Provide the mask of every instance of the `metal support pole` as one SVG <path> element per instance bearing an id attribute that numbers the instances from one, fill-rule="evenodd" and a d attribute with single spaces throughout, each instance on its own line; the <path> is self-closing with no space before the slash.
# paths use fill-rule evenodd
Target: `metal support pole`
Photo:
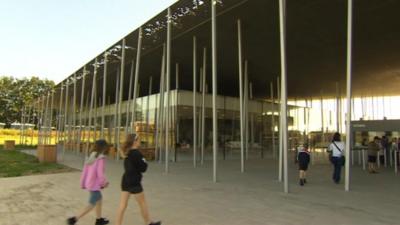
<path id="1" fill-rule="evenodd" d="M 203 74 L 203 69 L 204 68 L 200 67 L 199 72 L 199 91 L 201 95 L 200 96 L 199 102 L 200 102 L 199 108 L 198 125 L 198 141 L 200 149 L 200 165 L 201 163 L 201 146 L 202 140 L 201 142 L 202 136 L 201 137 L 202 130 L 202 113 L 203 115 L 202 108 L 203 103 L 202 98 L 202 94 L 203 78 L 204 72 Z"/>
<path id="2" fill-rule="evenodd" d="M 197 76 L 196 77 L 197 67 L 197 41 L 195 35 L 193 38 L 193 165 L 195 169 L 197 166 L 197 130 L 196 115 L 196 111 L 197 107 L 196 104 L 197 92 L 196 88 L 197 86 L 196 82 Z"/>
<path id="3" fill-rule="evenodd" d="M 105 118 L 105 111 L 107 86 L 107 72 L 108 58 L 108 54 L 106 51 L 104 54 L 104 59 L 103 78 L 103 95 L 102 100 L 101 125 L 101 137 L 102 139 L 106 138 L 104 136 Z M 81 100 L 81 108 L 82 110 L 83 102 L 83 97 Z M 82 95 L 84 95 L 83 92 L 82 90 Z M 110 130 L 107 131 L 110 132 Z M 84 81 L 84 76 L 83 79 Z M 82 89 L 84 90 L 83 87 Z"/>
<path id="4" fill-rule="evenodd" d="M 351 141 L 351 128 L 350 124 L 352 111 L 351 108 L 351 99 L 352 95 L 351 90 L 352 82 L 351 84 L 352 76 L 352 24 L 353 14 L 352 16 L 353 10 L 353 0 L 348 0 L 348 10 L 347 43 L 347 78 L 346 76 L 347 84 L 347 98 L 346 96 L 347 102 L 347 107 L 346 130 L 346 149 L 345 153 L 347 159 L 349 159 L 350 155 Z M 346 159 L 345 166 L 345 191 L 350 191 L 350 161 Z"/>
<path id="5" fill-rule="evenodd" d="M 44 121 L 43 125 L 44 123 L 43 129 L 44 127 L 43 132 L 44 140 L 43 144 L 48 144 L 48 118 L 49 106 L 50 92 L 48 92 L 46 98 L 46 103 L 44 117 Z"/>
<path id="6" fill-rule="evenodd" d="M 62 82 L 60 85 L 61 88 L 60 89 L 59 107 L 58 116 L 58 121 L 57 138 L 57 144 L 60 141 L 61 137 L 62 127 L 62 123 L 61 123 L 63 115 L 62 113 L 63 97 L 63 92 L 64 86 Z"/>
<path id="7" fill-rule="evenodd" d="M 201 122 L 201 164 L 202 166 L 204 162 L 204 158 L 205 140 L 205 97 L 206 89 L 205 91 L 206 85 L 206 48 L 204 48 L 203 51 L 203 60 L 202 87 L 202 103 Z"/>
<path id="8" fill-rule="evenodd" d="M 147 99 L 147 103 L 146 110 L 147 110 L 146 115 L 146 129 L 147 135 L 149 134 L 150 128 L 150 117 L 149 119 L 150 113 L 150 108 L 149 110 L 150 104 L 150 96 L 152 93 L 152 76 L 150 76 L 149 81 L 149 86 Z M 150 136 L 147 136 L 147 147 L 149 147 L 150 137 Z"/>
<path id="9" fill-rule="evenodd" d="M 82 151 L 83 151 L 83 146 L 81 150 L 82 129 L 83 125 L 82 119 L 83 121 L 84 98 L 85 88 L 85 80 L 87 71 L 86 70 L 86 65 L 83 69 L 83 73 L 81 79 L 82 81 L 80 105 L 79 114 L 79 131 L 78 144 L 78 149 Z M 102 116 L 104 116 L 104 110 L 103 108 Z M 102 120 L 102 124 L 103 126 L 103 122 Z M 104 101 L 103 102 L 104 104 Z M 103 139 L 103 136 L 102 137 Z"/>
<path id="10" fill-rule="evenodd" d="M 158 157 L 159 163 L 161 163 L 162 157 L 162 150 L 161 152 L 162 146 L 162 141 L 163 123 L 163 119 L 164 97 L 164 90 L 165 84 L 164 86 L 165 68 L 165 55 L 166 47 L 164 43 L 163 48 L 163 50 L 161 67 L 160 82 L 159 103 L 157 119 L 156 134 L 156 146 L 155 144 L 156 157 Z"/>
<path id="11" fill-rule="evenodd" d="M 275 137 L 275 120 L 274 116 L 275 112 L 274 105 L 274 93 L 273 82 L 271 82 L 270 85 L 271 103 L 271 113 L 272 111 L 271 118 L 271 125 L 272 141 L 272 145 L 273 157 L 274 159 L 276 158 L 276 154 Z"/>
<path id="12" fill-rule="evenodd" d="M 51 91 L 51 96 L 50 111 L 49 129 L 49 144 L 51 144 L 52 137 L 51 133 L 52 135 L 52 126 L 53 114 L 54 98 L 54 90 Z"/>
<path id="13" fill-rule="evenodd" d="M 31 110 L 32 112 L 31 107 L 30 105 L 28 108 L 28 114 L 27 123 L 30 124 L 31 116 Z M 28 140 L 27 133 L 25 133 L 25 137 L 23 142 L 26 146 L 28 142 Z M 55 143 L 57 140 L 57 130 L 56 132 L 56 136 Z M 33 129 L 32 127 L 32 131 L 33 133 Z M 28 129 L 29 131 L 29 128 Z"/>
<path id="14" fill-rule="evenodd" d="M 171 10 L 172 9 L 168 8 L 167 25 L 167 46 L 166 55 L 167 53 L 166 60 L 166 92 L 167 96 L 166 101 L 167 99 L 166 106 L 166 120 L 165 141 L 165 172 L 168 173 L 169 171 L 169 137 L 169 122 L 170 100 L 170 78 L 171 68 L 170 70 L 171 62 L 170 58 L 171 56 L 171 35 L 172 23 Z"/>
<path id="15" fill-rule="evenodd" d="M 287 132 L 288 134 L 287 127 L 287 91 L 286 89 L 287 85 L 286 62 L 286 0 L 280 0 L 279 3 L 280 27 L 280 42 L 281 64 L 281 111 L 281 122 L 283 146 L 283 168 L 284 192 L 287 193 L 289 192 L 288 175 L 288 141 Z"/>
<path id="16" fill-rule="evenodd" d="M 120 85 L 120 68 L 117 68 L 116 79 L 115 97 L 114 110 L 114 134 L 113 132 L 114 139 L 114 147 L 118 148 L 117 147 L 117 135 L 118 123 L 117 125 L 118 119 L 118 100 L 119 94 L 118 96 L 119 90 L 118 92 Z M 118 153 L 117 154 L 118 156 Z"/>
<path id="17" fill-rule="evenodd" d="M 244 123 L 243 119 L 244 115 L 243 109 L 243 70 L 242 65 L 243 67 L 242 50 L 242 39 L 241 24 L 241 20 L 237 20 L 238 32 L 238 57 L 239 77 L 239 92 L 240 122 L 240 134 L 241 162 L 241 171 L 243 174 L 245 170 L 244 149 Z"/>
<path id="18" fill-rule="evenodd" d="M 88 138 L 86 148 L 85 156 L 88 156 L 89 150 L 90 136 L 91 138 L 90 132 L 91 134 L 92 118 L 93 110 L 95 94 L 97 73 L 97 59 L 96 57 L 95 62 L 94 71 L 92 81 L 92 85 L 91 96 L 89 112 L 88 121 Z"/>
<path id="19" fill-rule="evenodd" d="M 131 130 L 129 125 L 130 115 L 131 97 L 133 98 L 132 93 L 132 87 L 134 72 L 134 62 L 132 59 L 131 65 L 129 85 L 128 98 L 127 100 L 126 115 L 125 132 L 126 134 Z"/>
<path id="20" fill-rule="evenodd" d="M 339 105 L 339 84 L 340 83 L 336 82 L 336 131 L 339 132 L 340 132 L 339 125 L 339 113 L 340 115 L 339 108 L 340 108 Z"/>
<path id="21" fill-rule="evenodd" d="M 250 138 L 251 136 L 250 143 L 250 150 L 253 150 L 254 140 L 254 114 L 252 113 L 250 113 L 250 134 L 251 132 Z M 251 82 L 249 82 L 249 95 L 251 101 L 253 98 L 253 86 Z M 248 106 L 249 108 L 249 103 Z"/>
<path id="22" fill-rule="evenodd" d="M 322 137 L 321 139 L 322 145 L 325 141 L 325 137 L 324 120 L 324 112 L 323 95 L 323 91 L 321 90 L 320 106 L 321 106 L 320 110 L 321 120 L 321 131 Z"/>
<path id="23" fill-rule="evenodd" d="M 178 101 L 179 93 L 178 95 L 179 89 L 179 65 L 180 64 L 176 63 L 176 80 L 175 78 L 176 84 L 175 83 L 176 88 L 175 105 L 174 116 L 174 120 L 173 124 L 175 125 L 175 132 L 176 136 L 175 140 L 176 140 L 173 148 L 174 150 L 174 162 L 178 161 L 177 160 L 177 143 L 179 143 L 179 126 L 178 107 Z"/>
<path id="24" fill-rule="evenodd" d="M 21 113 L 20 128 L 20 133 L 19 144 L 22 145 L 23 139 L 24 122 L 24 108 L 23 108 Z"/>
<path id="25" fill-rule="evenodd" d="M 280 77 L 277 77 L 277 100 L 279 104 L 280 109 L 279 112 L 279 130 L 278 128 L 279 134 L 279 146 L 278 165 L 278 181 L 281 182 L 283 181 L 283 148 L 282 129 L 282 116 L 281 112 L 282 104 L 281 94 Z"/>
<path id="26" fill-rule="evenodd" d="M 218 140 L 218 128 L 217 123 L 218 119 L 217 114 L 217 108 L 216 104 L 217 98 L 217 39 L 217 33 L 216 27 L 217 29 L 216 18 L 216 7 L 217 1 L 215 0 L 211 0 L 212 6 L 212 11 L 211 15 L 212 19 L 212 100 L 213 108 L 212 106 L 213 116 L 213 181 L 217 183 L 217 162 Z"/>
<path id="27" fill-rule="evenodd" d="M 125 62 L 125 50 L 126 42 L 125 37 L 122 41 L 121 59 L 120 72 L 120 78 L 119 95 L 119 99 L 117 103 L 115 104 L 118 104 L 118 110 L 117 115 L 118 113 L 117 132 L 117 138 L 116 142 L 117 150 L 117 160 L 119 160 L 120 156 L 119 152 L 120 150 L 120 138 L 121 128 L 122 108 L 123 92 L 124 82 Z"/>
<path id="28" fill-rule="evenodd" d="M 248 160 L 249 150 L 249 144 L 248 146 L 249 140 L 249 122 L 248 104 L 249 96 L 249 92 L 248 69 L 248 62 L 249 61 L 245 60 L 244 77 L 244 105 L 243 103 L 244 109 L 244 124 L 245 122 L 244 128 L 245 136 L 244 134 L 245 142 L 245 159 Z"/>
<path id="29" fill-rule="evenodd" d="M 73 95 L 72 110 L 73 108 L 72 116 L 73 120 L 72 118 L 73 133 L 72 138 L 73 136 L 73 141 L 75 148 L 77 154 L 79 150 L 76 147 L 77 142 L 76 141 L 76 105 L 77 87 L 77 80 L 76 73 L 74 73 L 73 82 Z"/>
<path id="30" fill-rule="evenodd" d="M 41 108 L 40 125 L 40 129 L 39 131 L 40 133 L 39 138 L 40 136 L 39 142 L 40 140 L 40 144 L 44 144 L 44 136 L 43 132 L 44 134 L 45 124 L 45 102 L 46 96 L 43 96 L 43 97 Z"/>
<path id="31" fill-rule="evenodd" d="M 69 85 L 69 81 L 67 78 L 66 85 L 65 101 L 64 116 L 64 128 L 63 135 L 64 139 L 63 156 L 63 161 L 64 159 L 65 153 L 67 141 L 70 141 L 68 140 L 67 139 L 66 134 L 68 114 L 68 107 Z"/>
<path id="32" fill-rule="evenodd" d="M 142 43 L 142 27 L 140 27 L 139 30 L 138 36 L 138 40 L 136 56 L 135 74 L 134 83 L 134 89 L 133 87 L 134 94 L 132 102 L 133 107 L 132 110 L 132 115 L 131 124 L 132 122 L 131 128 L 133 132 L 136 132 L 135 128 L 136 116 L 136 101 L 138 93 L 138 83 L 140 64 L 141 53 Z"/>

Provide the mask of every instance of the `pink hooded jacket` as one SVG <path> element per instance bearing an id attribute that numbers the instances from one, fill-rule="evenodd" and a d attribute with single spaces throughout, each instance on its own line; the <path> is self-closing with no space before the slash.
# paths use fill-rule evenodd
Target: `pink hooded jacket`
<path id="1" fill-rule="evenodd" d="M 80 182 L 81 188 L 91 191 L 98 191 L 102 189 L 108 183 L 105 177 L 105 159 L 104 155 L 99 155 L 96 159 L 96 152 L 92 152 L 90 156 L 86 161 L 82 172 Z"/>

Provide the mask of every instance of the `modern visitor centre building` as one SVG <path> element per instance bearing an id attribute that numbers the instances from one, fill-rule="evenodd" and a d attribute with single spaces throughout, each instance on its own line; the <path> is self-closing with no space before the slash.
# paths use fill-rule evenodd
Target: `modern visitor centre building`
<path id="1" fill-rule="evenodd" d="M 224 179 L 218 176 L 218 162 L 222 160 L 237 161 L 238 170 L 245 173 L 247 161 L 253 158 L 267 158 L 279 161 L 277 171 L 285 192 L 289 192 L 288 177 L 288 164 L 294 157 L 290 156 L 297 146 L 308 142 L 314 152 L 324 152 L 334 132 L 339 131 L 346 141 L 345 190 L 350 190 L 350 180 L 352 161 L 366 159 L 359 147 L 362 138 L 370 139 L 380 133 L 397 137 L 400 126 L 396 126 L 399 115 L 400 43 L 400 1 L 394 0 L 285 0 L 180 0 L 104 50 L 56 85 L 55 89 L 39 99 L 32 105 L 40 119 L 40 144 L 57 144 L 62 147 L 60 152 L 73 151 L 87 152 L 93 139 L 104 138 L 118 150 L 127 133 L 136 132 L 141 138 L 143 148 L 164 164 L 166 173 L 174 162 L 181 160 L 192 160 L 194 167 L 204 166 L 203 161 L 212 162 L 213 171 L 210 175 L 214 182 Z M 49 139 L 50 127 L 55 127 L 56 140 Z"/>

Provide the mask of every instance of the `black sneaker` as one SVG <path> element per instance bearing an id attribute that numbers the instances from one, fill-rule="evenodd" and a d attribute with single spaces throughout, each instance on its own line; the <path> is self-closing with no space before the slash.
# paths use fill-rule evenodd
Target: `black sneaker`
<path id="1" fill-rule="evenodd" d="M 76 217 L 71 217 L 67 219 L 67 223 L 68 225 L 72 225 L 76 224 L 77 220 Z"/>
<path id="2" fill-rule="evenodd" d="M 109 220 L 105 218 L 98 218 L 100 219 L 96 219 L 95 225 L 105 225 L 109 223 Z"/>
<path id="3" fill-rule="evenodd" d="M 159 222 L 152 222 L 148 225 L 161 225 L 161 221 L 157 221 Z"/>

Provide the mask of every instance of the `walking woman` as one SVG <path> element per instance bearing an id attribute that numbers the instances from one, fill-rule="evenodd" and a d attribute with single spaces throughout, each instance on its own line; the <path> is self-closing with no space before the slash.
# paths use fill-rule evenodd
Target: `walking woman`
<path id="1" fill-rule="evenodd" d="M 336 132 L 333 137 L 332 143 L 328 146 L 328 152 L 330 152 L 331 156 L 331 161 L 334 167 L 333 178 L 332 176 L 333 180 L 336 184 L 339 184 L 340 180 L 341 172 L 341 168 L 344 164 L 345 160 L 344 154 L 345 156 L 345 143 L 341 141 L 340 133 Z"/>
<path id="2" fill-rule="evenodd" d="M 160 225 L 162 222 L 152 222 L 148 211 L 148 207 L 145 198 L 142 185 L 141 186 L 142 174 L 147 170 L 147 165 L 146 161 L 143 156 L 138 149 L 140 146 L 140 140 L 138 135 L 134 134 L 127 135 L 125 143 L 124 143 L 120 152 L 121 155 L 124 159 L 124 173 L 122 178 L 121 189 L 122 189 L 119 208 L 117 214 L 116 225 L 121 225 L 125 211 L 126 210 L 129 198 L 132 194 L 134 196 L 140 208 L 142 217 L 146 225 Z"/>

